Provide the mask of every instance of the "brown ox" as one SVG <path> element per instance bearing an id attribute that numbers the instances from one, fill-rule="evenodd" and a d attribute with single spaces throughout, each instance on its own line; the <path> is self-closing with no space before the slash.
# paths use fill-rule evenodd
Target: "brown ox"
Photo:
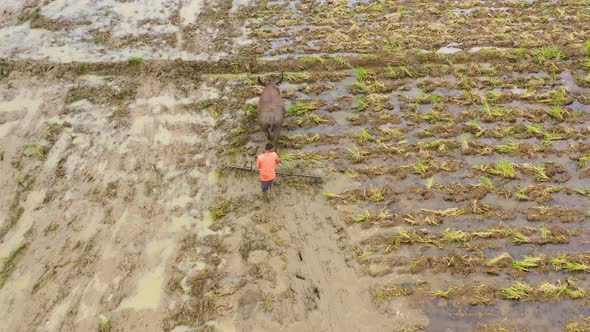
<path id="1" fill-rule="evenodd" d="M 265 85 L 258 76 L 258 84 L 265 86 L 261 96 L 260 96 L 257 107 L 257 121 L 261 128 L 265 133 L 269 141 L 278 149 L 277 145 L 277 141 L 279 137 L 283 121 L 286 111 L 284 102 L 282 98 L 279 86 L 283 79 L 283 73 L 281 73 L 281 77 L 278 81 L 269 83 Z"/>

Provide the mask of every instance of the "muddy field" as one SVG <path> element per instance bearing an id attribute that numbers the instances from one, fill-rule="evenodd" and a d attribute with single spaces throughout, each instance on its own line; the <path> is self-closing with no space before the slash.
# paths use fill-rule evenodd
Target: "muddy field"
<path id="1" fill-rule="evenodd" d="M 586 223 L 590 217 L 590 7 L 588 0 L 542 1 L 420 1 L 76 0 L 25 0 L 0 3 L 0 194 L 0 331 L 590 331 L 590 240 Z M 276 80 L 282 70 L 286 76 L 281 88 L 289 110 L 278 147 L 284 163 L 295 170 L 324 177 L 320 185 L 300 178 L 280 176 L 270 205 L 262 202 L 256 174 L 225 169 L 224 164 L 250 165 L 267 141 L 254 122 L 257 97 L 263 89 L 254 82 Z"/>

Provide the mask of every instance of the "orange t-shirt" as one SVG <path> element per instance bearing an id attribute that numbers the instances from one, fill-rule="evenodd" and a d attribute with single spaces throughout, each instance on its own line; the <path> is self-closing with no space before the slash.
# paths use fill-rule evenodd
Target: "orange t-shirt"
<path id="1" fill-rule="evenodd" d="M 258 156 L 256 165 L 260 172 L 260 181 L 267 181 L 274 180 L 276 176 L 275 169 L 275 164 L 280 162 L 279 157 L 276 152 L 265 152 Z"/>

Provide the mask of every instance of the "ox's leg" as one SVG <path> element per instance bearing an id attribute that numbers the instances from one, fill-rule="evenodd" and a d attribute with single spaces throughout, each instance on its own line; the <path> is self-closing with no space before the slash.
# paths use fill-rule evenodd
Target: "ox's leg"
<path id="1" fill-rule="evenodd" d="M 272 138 L 272 142 L 275 147 L 275 150 L 278 154 L 278 141 L 280 137 L 281 126 L 279 125 L 280 126 L 275 126 L 273 127 L 271 135 L 273 139 Z"/>

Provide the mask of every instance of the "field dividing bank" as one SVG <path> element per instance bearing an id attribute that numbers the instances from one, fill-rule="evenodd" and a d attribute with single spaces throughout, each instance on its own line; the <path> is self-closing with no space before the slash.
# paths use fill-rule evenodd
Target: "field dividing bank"
<path id="1" fill-rule="evenodd" d="M 152 9 L 138 10 L 134 2 L 106 1 L 68 8 L 63 0 L 1 7 L 0 50 L 0 225 L 0 330 L 79 331 L 458 331 L 590 331 L 590 246 L 587 223 L 590 218 L 590 6 L 588 1 L 410 1 L 169 1 L 155 1 Z M 255 123 L 257 98 L 262 91 L 256 76 L 267 82 L 285 74 L 281 90 L 288 109 L 278 146 L 282 162 L 296 171 L 321 176 L 325 181 L 318 185 L 303 179 L 279 176 L 271 204 L 263 203 L 256 174 L 224 169 L 225 164 L 250 165 L 267 141 Z"/>

